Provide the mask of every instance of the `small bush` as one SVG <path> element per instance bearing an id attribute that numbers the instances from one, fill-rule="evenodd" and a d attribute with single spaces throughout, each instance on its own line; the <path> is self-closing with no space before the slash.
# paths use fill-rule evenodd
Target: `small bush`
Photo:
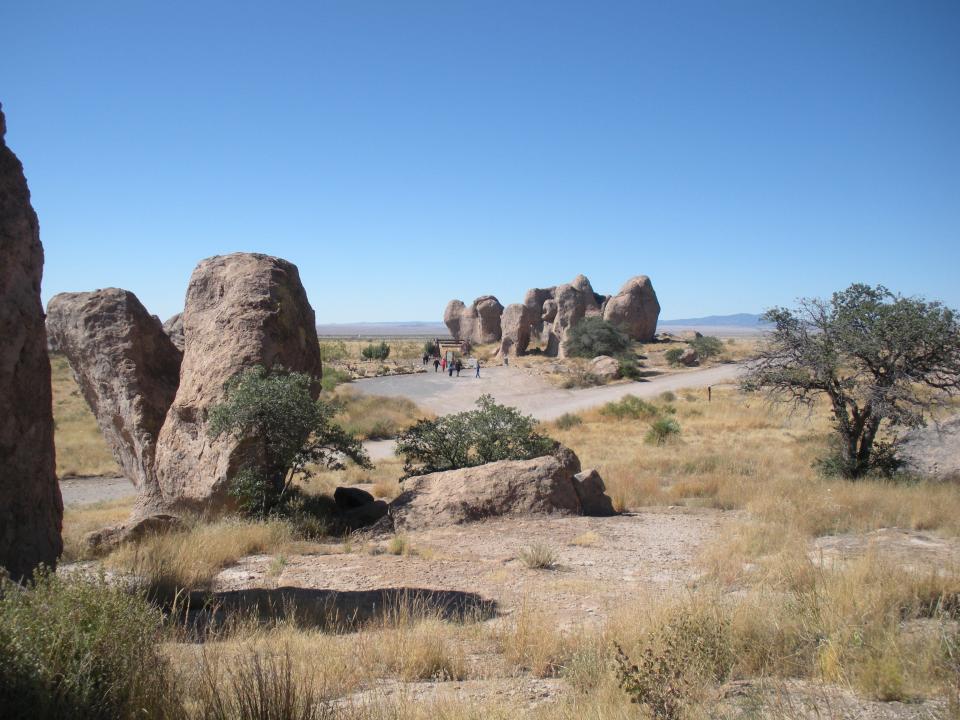
<path id="1" fill-rule="evenodd" d="M 520 551 L 519 557 L 526 566 L 531 569 L 553 569 L 556 565 L 558 558 L 557 553 L 550 547 L 544 544 L 538 543 Z"/>
<path id="2" fill-rule="evenodd" d="M 716 337 L 710 336 L 702 336 L 689 341 L 689 345 L 695 350 L 701 359 L 707 359 L 721 354 L 724 349 L 722 341 Z"/>
<path id="3" fill-rule="evenodd" d="M 633 395 L 626 395 L 618 401 L 610 402 L 601 407 L 600 412 L 602 415 L 614 417 L 618 419 L 649 419 L 659 416 L 659 410 L 653 405 Z"/>
<path id="4" fill-rule="evenodd" d="M 411 549 L 409 541 L 405 535 L 395 535 L 389 542 L 387 546 L 387 553 L 394 555 L 408 555 Z"/>
<path id="5" fill-rule="evenodd" d="M 425 355 L 432 356 L 436 353 L 436 345 L 432 342 L 428 341 L 423 344 L 422 350 Z"/>
<path id="6" fill-rule="evenodd" d="M 630 346 L 630 338 L 613 325 L 597 315 L 585 318 L 571 328 L 565 343 L 565 348 L 567 355 L 572 357 L 593 358 L 601 355 L 618 356 L 624 353 Z"/>
<path id="7" fill-rule="evenodd" d="M 838 443 L 833 443 L 833 450 L 827 455 L 814 461 L 813 466 L 824 477 L 838 477 L 848 479 L 853 479 L 866 476 L 885 478 L 891 478 L 903 465 L 903 461 L 896 454 L 895 444 L 881 441 L 876 441 L 869 459 L 865 465 L 854 458 L 850 458 L 843 452 Z"/>
<path id="8" fill-rule="evenodd" d="M 620 376 L 626 379 L 634 380 L 638 380 L 642 378 L 642 370 L 635 355 L 623 355 L 618 358 Z"/>
<path id="9" fill-rule="evenodd" d="M 679 365 L 681 356 L 683 355 L 684 349 L 680 348 L 670 348 L 665 352 L 664 356 L 667 361 L 670 365 Z"/>
<path id="10" fill-rule="evenodd" d="M 565 413 L 558 418 L 555 422 L 558 429 L 563 430 L 568 430 L 582 424 L 583 420 L 579 415 L 571 413 Z"/>
<path id="11" fill-rule="evenodd" d="M 331 392 L 339 385 L 350 382 L 352 378 L 349 373 L 336 368 L 328 364 L 324 364 L 322 373 L 321 386 L 324 391 Z"/>
<path id="12" fill-rule="evenodd" d="M 323 342 L 320 343 L 321 358 L 325 362 L 343 360 L 347 358 L 349 353 L 346 343 L 342 340 L 335 340 L 337 341 Z"/>
<path id="13" fill-rule="evenodd" d="M 671 403 L 676 401 L 676 395 L 671 391 L 666 391 L 661 393 L 659 397 L 663 402 L 667 403 Z"/>
<path id="14" fill-rule="evenodd" d="M 382 341 L 378 344 L 370 344 L 361 349 L 361 356 L 366 359 L 379 360 L 386 360 L 390 354 L 390 347 L 386 342 Z"/>
<path id="15" fill-rule="evenodd" d="M 163 615 L 139 595 L 108 586 L 104 580 L 66 579 L 41 570 L 30 587 L 23 589 L 3 579 L 0 586 L 0 715 L 10 719 L 76 718 L 81 719 L 172 718 L 183 717 L 168 665 L 157 644 Z"/>
<path id="16" fill-rule="evenodd" d="M 565 389 L 576 389 L 599 386 L 604 382 L 596 375 L 585 369 L 576 367 L 571 369 L 562 382 L 561 387 Z"/>
<path id="17" fill-rule="evenodd" d="M 679 424 L 674 419 L 662 417 L 651 423 L 650 428 L 645 437 L 646 442 L 650 444 L 662 445 L 670 439 L 679 435 L 681 431 Z"/>

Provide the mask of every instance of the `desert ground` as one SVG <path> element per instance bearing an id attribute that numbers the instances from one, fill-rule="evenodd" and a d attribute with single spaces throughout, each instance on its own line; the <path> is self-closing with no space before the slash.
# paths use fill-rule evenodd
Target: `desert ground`
<path id="1" fill-rule="evenodd" d="M 574 450 L 585 466 L 598 469 L 620 514 L 609 518 L 536 516 L 498 519 L 387 536 L 365 533 L 304 539 L 283 521 L 197 520 L 182 530 L 99 556 L 83 548 L 83 533 L 125 518 L 133 502 L 117 479 L 64 479 L 66 562 L 60 572 L 106 573 L 153 589 L 177 587 L 215 601 L 231 619 L 201 636 L 173 632 L 164 646 L 188 693 L 203 694 L 197 679 L 212 672 L 230 677 L 231 658 L 279 657 L 308 679 L 344 718 L 464 717 L 621 718 L 644 716 L 618 685 L 615 667 L 617 647 L 636 658 L 681 656 L 697 672 L 682 683 L 684 717 L 847 718 L 957 718 L 960 644 L 955 598 L 960 597 L 960 501 L 956 487 L 917 479 L 907 482 L 826 480 L 811 468 L 830 442 L 830 424 L 824 407 L 797 414 L 736 389 L 737 363 L 677 371 L 661 368 L 645 381 L 565 390 L 520 363 L 482 368 L 480 380 L 466 370 L 459 379 L 433 372 L 365 379 L 349 384 L 351 396 L 412 400 L 428 417 L 467 409 L 485 392 L 542 420 L 544 431 Z M 400 461 L 392 456 L 392 440 L 367 441 L 377 467 L 320 473 L 303 484 L 310 493 L 327 494 L 340 485 L 352 485 L 389 499 L 399 493 Z M 618 416 L 606 410 L 629 394 L 643 399 L 654 412 L 676 418 L 682 432 L 662 445 L 646 442 L 649 416 Z M 654 662 L 647 682 L 665 684 Z"/>

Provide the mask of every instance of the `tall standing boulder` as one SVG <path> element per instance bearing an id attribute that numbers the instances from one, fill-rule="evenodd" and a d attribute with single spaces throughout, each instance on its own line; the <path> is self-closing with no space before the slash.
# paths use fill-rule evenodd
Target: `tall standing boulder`
<path id="1" fill-rule="evenodd" d="M 183 326 L 182 313 L 177 313 L 164 322 L 162 327 L 164 331 L 168 336 L 176 348 L 183 352 L 185 345 Z"/>
<path id="2" fill-rule="evenodd" d="M 178 389 L 160 433 L 156 466 L 158 482 L 165 501 L 172 509 L 196 508 L 211 509 L 226 503 L 229 482 L 245 460 L 241 443 L 227 436 L 212 440 L 207 433 L 209 408 L 223 399 L 225 383 L 239 372 L 252 366 L 279 367 L 320 377 L 322 369 L 314 315 L 295 265 L 281 259 L 260 254 L 237 253 L 203 260 L 194 271 L 189 284 L 183 316 L 185 348 Z"/>
<path id="3" fill-rule="evenodd" d="M 62 500 L 55 472 L 51 377 L 40 292 L 44 258 L 37 217 L 30 203 L 30 194 L 20 161 L 5 144 L 5 117 L 0 108 L 0 563 L 16 581 L 29 576 L 40 563 L 54 566 L 62 550 Z"/>
<path id="4" fill-rule="evenodd" d="M 632 278 L 624 284 L 619 293 L 608 300 L 603 311 L 604 319 L 622 329 L 630 338 L 639 342 L 653 342 L 661 306 L 648 276 L 641 275 Z"/>
<path id="5" fill-rule="evenodd" d="M 474 345 L 492 343 L 501 341 L 501 317 L 504 309 L 495 296 L 488 295 L 477 298 L 469 307 L 459 300 L 453 300 L 448 303 L 444 313 L 444 322 L 454 339 L 458 341 L 467 341 Z"/>
<path id="6" fill-rule="evenodd" d="M 141 492 L 144 498 L 157 498 L 157 486 L 154 465 L 158 436 L 178 387 L 182 355 L 165 332 L 158 318 L 150 314 L 131 291 L 109 288 L 90 292 L 64 293 L 55 296 L 48 304 L 47 330 L 59 351 L 65 354 L 84 397 L 93 412 L 102 433 L 125 475 Z"/>
<path id="7" fill-rule="evenodd" d="M 514 303 L 505 308 L 501 318 L 501 326 L 502 332 L 500 350 L 500 356 L 521 355 L 525 353 L 531 338 L 531 333 L 539 318 L 533 311 L 524 304 Z"/>

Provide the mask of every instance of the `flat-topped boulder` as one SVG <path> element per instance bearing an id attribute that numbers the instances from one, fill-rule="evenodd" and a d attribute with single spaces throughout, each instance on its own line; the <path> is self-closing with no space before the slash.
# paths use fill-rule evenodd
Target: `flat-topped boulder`
<path id="1" fill-rule="evenodd" d="M 248 444 L 231 437 L 209 438 L 207 416 L 210 407 L 224 399 L 224 384 L 239 372 L 256 365 L 306 373 L 320 380 L 322 367 L 314 315 L 295 265 L 279 258 L 253 253 L 237 253 L 203 260 L 194 271 L 189 284 L 183 316 L 185 346 L 179 386 L 160 433 L 156 459 L 156 475 L 165 503 L 172 508 L 213 509 L 228 503 L 227 486 L 242 463 L 250 461 Z"/>
<path id="2" fill-rule="evenodd" d="M 40 294 L 44 255 L 39 233 L 39 223 L 30 201 L 30 194 L 21 162 L 5 143 L 5 118 L 0 108 L 0 565 L 17 581 L 29 576 L 40 563 L 53 567 L 61 553 L 62 500 L 56 474 L 52 404 L 51 374 Z"/>
<path id="3" fill-rule="evenodd" d="M 151 315 L 132 292 L 114 287 L 90 292 L 62 293 L 52 298 L 48 305 L 47 329 L 58 350 L 65 355 L 80 389 L 124 475 L 145 496 L 155 496 L 158 490 L 154 469 L 156 446 L 160 431 L 178 388 L 182 355 L 165 332 L 159 320 Z"/>

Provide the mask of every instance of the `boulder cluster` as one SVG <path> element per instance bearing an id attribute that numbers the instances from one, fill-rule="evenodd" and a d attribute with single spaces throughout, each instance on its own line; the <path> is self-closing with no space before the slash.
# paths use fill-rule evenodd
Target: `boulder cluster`
<path id="1" fill-rule="evenodd" d="M 445 309 L 444 322 L 455 340 L 475 344 L 500 343 L 498 353 L 504 356 L 525 354 L 531 342 L 536 339 L 542 346 L 545 355 L 561 357 L 565 355 L 565 343 L 569 331 L 585 317 L 599 316 L 615 325 L 636 341 L 649 342 L 654 339 L 660 306 L 651 282 L 647 276 L 637 276 L 627 281 L 615 296 L 596 294 L 585 275 L 578 275 L 572 282 L 548 288 L 535 288 L 527 291 L 523 303 L 510 304 L 504 308 L 494 296 L 482 296 L 467 307 L 461 300 L 452 300 Z"/>
<path id="2" fill-rule="evenodd" d="M 5 143 L 6 119 L 0 109 L 0 569 L 5 568 L 15 581 L 27 576 L 41 563 L 53 567 L 61 551 L 62 500 L 55 472 L 54 426 L 52 412 L 51 376 L 40 291 L 44 257 L 37 216 L 30 203 L 30 194 L 21 163 Z"/>
<path id="3" fill-rule="evenodd" d="M 320 377 L 322 368 L 314 316 L 296 267 L 285 260 L 260 254 L 238 253 L 200 261 L 190 279 L 183 314 L 165 326 L 129 291 L 113 288 L 57 295 L 49 302 L 47 325 L 52 345 L 66 357 L 106 439 L 125 474 L 140 491 L 134 518 L 179 511 L 216 509 L 226 503 L 228 483 L 247 457 L 244 443 L 232 437 L 209 438 L 206 428 L 209 408 L 223 399 L 224 384 L 238 372 L 253 365 L 278 366 Z"/>

